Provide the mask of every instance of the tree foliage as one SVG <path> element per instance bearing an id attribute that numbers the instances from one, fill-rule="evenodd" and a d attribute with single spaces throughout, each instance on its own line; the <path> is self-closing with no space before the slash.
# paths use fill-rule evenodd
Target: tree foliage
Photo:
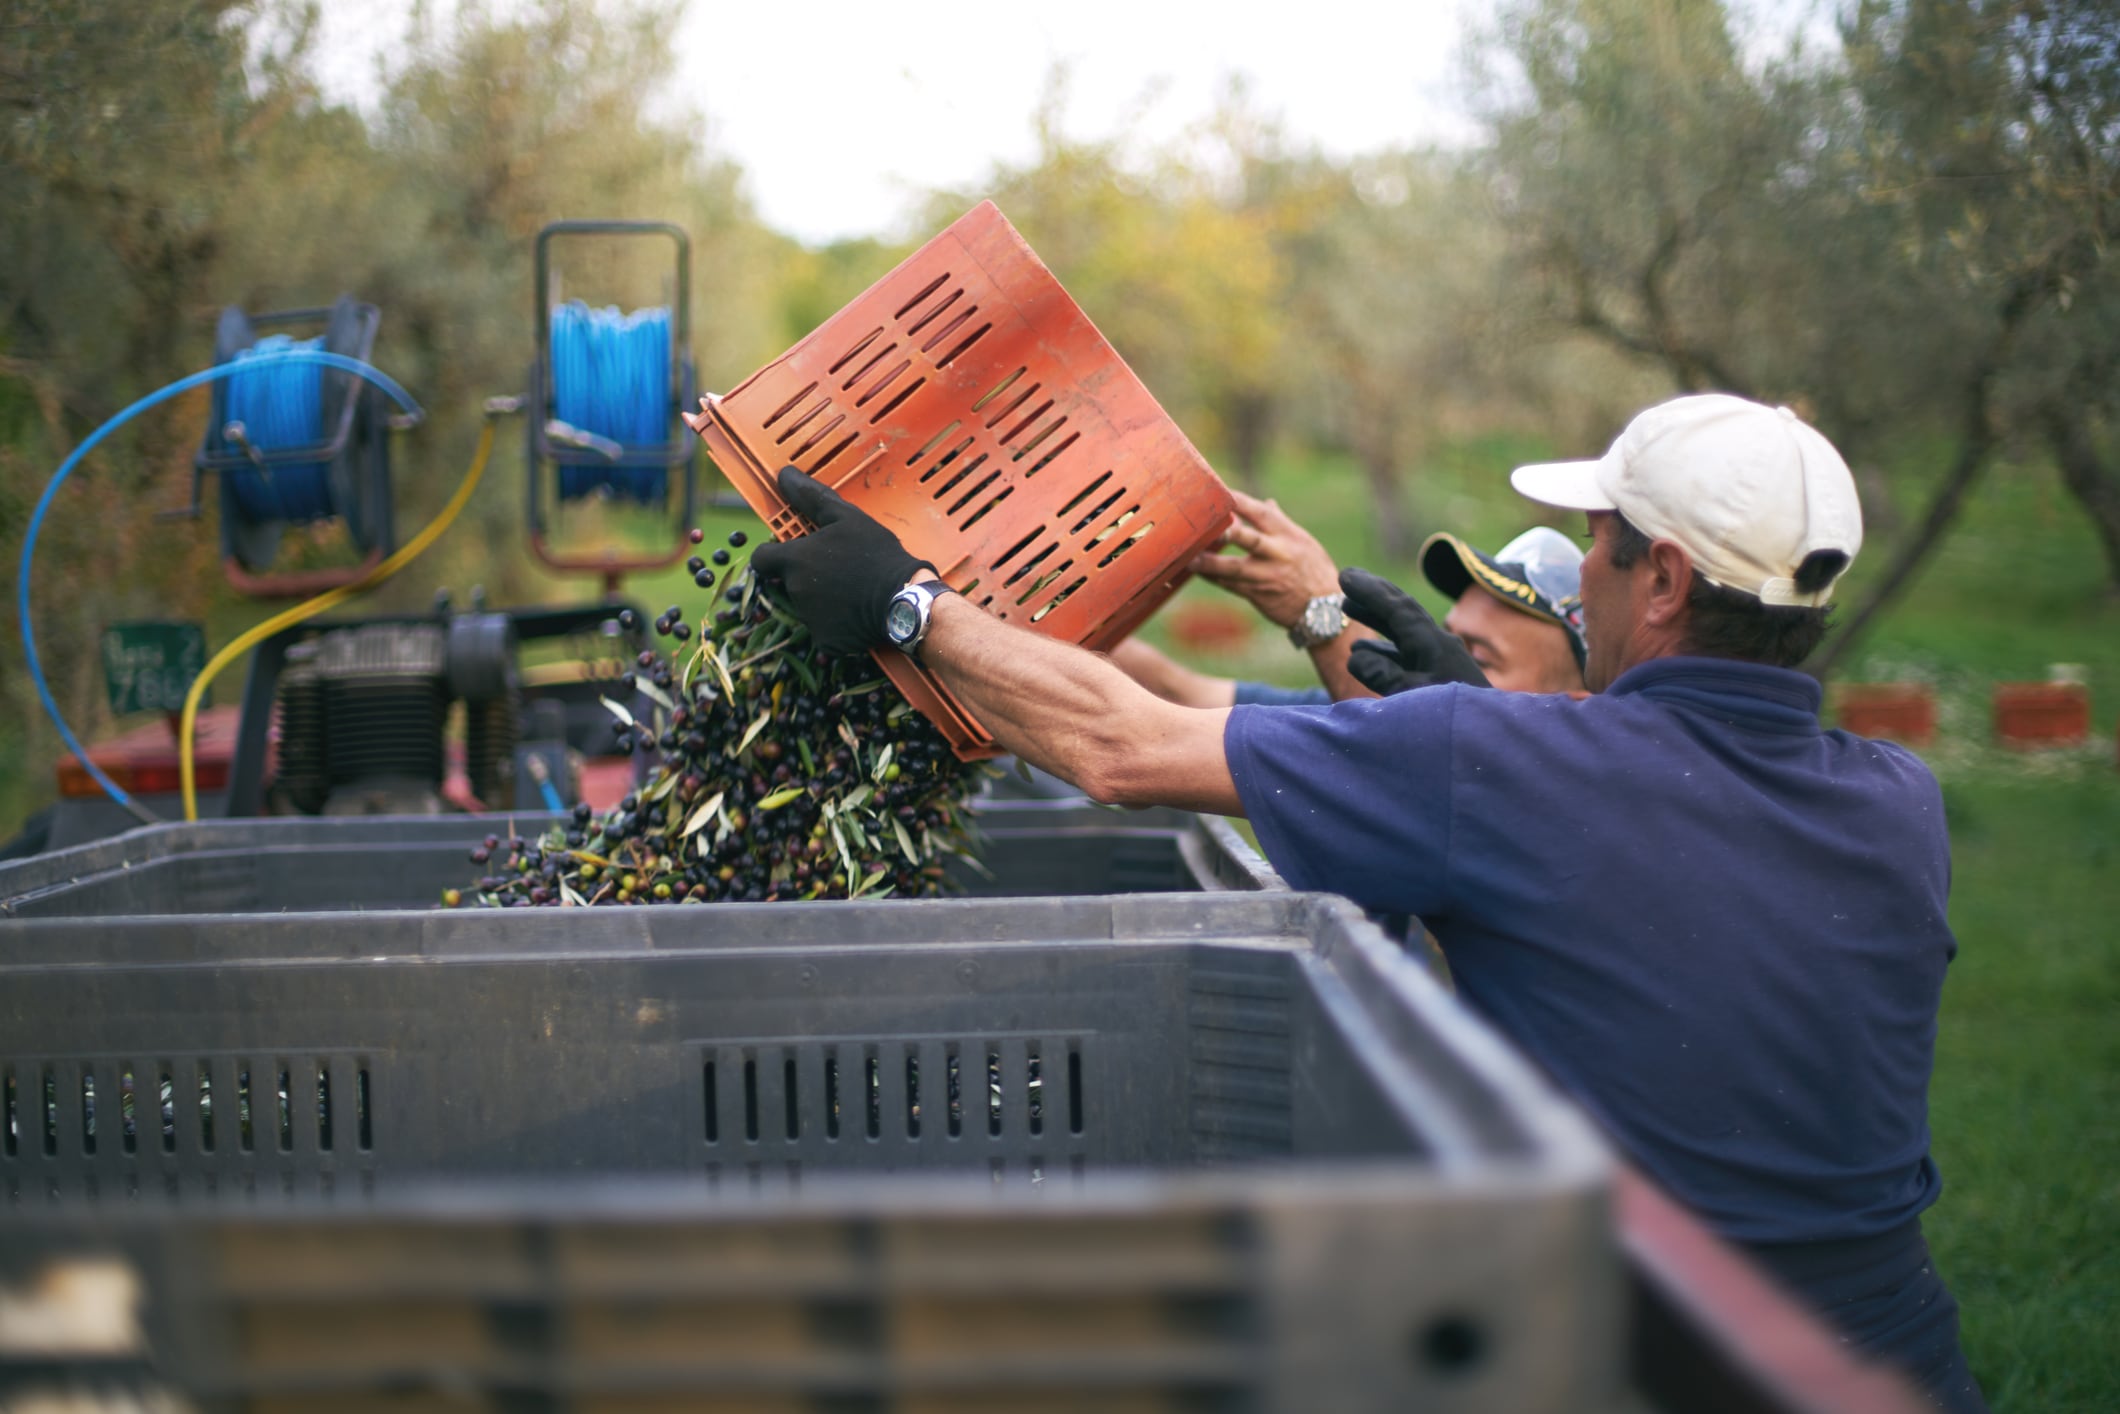
<path id="1" fill-rule="evenodd" d="M 1506 11 L 1490 47 L 1490 157 L 1507 198 L 1520 266 L 1544 293 L 1548 317 L 1661 367 L 1679 390 L 1721 389 L 1801 407 L 1843 448 L 1856 468 L 1886 566 L 1815 666 L 1833 668 L 1949 530 L 1967 493 L 2002 453 L 2042 441 L 2112 547 L 2120 547 L 2111 464 L 2110 366 L 2116 137 L 2115 76 L 2120 50 L 2094 4 L 2040 0 L 1868 0 L 1849 13 L 1839 50 L 1747 60 L 1717 0 L 1524 0 Z M 1925 505 L 1903 528 L 1874 465 L 1922 445 L 1942 447 L 1923 483 Z"/>

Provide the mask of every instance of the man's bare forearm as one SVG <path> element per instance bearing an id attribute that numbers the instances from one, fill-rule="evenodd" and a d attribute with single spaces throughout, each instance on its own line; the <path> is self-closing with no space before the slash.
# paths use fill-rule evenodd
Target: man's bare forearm
<path id="1" fill-rule="evenodd" d="M 1136 635 L 1124 640 L 1108 652 L 1109 661 L 1134 681 L 1162 699 L 1183 706 L 1202 708 L 1233 706 L 1236 684 L 1233 680 L 1200 673 L 1175 661 Z"/>
<path id="2" fill-rule="evenodd" d="M 1371 698 L 1377 695 L 1351 675 L 1348 666 L 1353 646 L 1367 632 L 1358 625 L 1350 623 L 1340 634 L 1310 650 L 1312 661 L 1321 682 L 1334 702 L 1357 698 Z"/>
<path id="3" fill-rule="evenodd" d="M 1161 804 L 1228 814 L 1242 814 L 1221 741 L 1229 710 L 1188 708 L 1164 701 L 1137 684 L 1103 657 L 1000 622 L 954 594 L 938 599 L 921 659 L 1009 750 L 1101 800 L 1138 805 Z"/>

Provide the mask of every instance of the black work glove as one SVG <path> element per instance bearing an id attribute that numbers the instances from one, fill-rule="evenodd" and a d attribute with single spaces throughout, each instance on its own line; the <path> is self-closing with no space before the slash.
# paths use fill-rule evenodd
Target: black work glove
<path id="1" fill-rule="evenodd" d="M 829 488 L 790 464 L 778 472 L 777 485 L 789 505 L 817 529 L 792 541 L 763 545 L 752 554 L 751 566 L 761 579 L 777 587 L 779 600 L 808 627 L 817 646 L 834 654 L 853 654 L 885 644 L 885 619 L 891 599 L 924 567 L 933 574 L 934 565 L 911 556 L 893 533 Z"/>
<path id="2" fill-rule="evenodd" d="M 1482 688 L 1490 686 L 1484 673 L 1459 639 L 1447 631 L 1408 593 L 1384 579 L 1360 568 L 1347 568 L 1339 574 L 1346 616 L 1385 635 L 1389 642 L 1365 639 L 1354 644 L 1348 663 L 1350 675 L 1383 697 L 1425 686 L 1455 682 Z"/>

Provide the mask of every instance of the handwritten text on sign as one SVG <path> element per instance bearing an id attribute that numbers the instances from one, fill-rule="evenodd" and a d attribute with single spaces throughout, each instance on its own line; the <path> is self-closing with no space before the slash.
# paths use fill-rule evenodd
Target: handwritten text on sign
<path id="1" fill-rule="evenodd" d="M 108 625 L 101 643 L 108 701 L 114 716 L 146 711 L 173 712 L 181 710 L 186 693 L 207 660 L 204 629 L 198 624 L 171 622 L 134 622 Z"/>

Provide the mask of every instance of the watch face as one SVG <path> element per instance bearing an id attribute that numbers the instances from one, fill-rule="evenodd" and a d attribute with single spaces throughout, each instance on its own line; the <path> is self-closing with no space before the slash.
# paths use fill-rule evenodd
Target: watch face
<path id="1" fill-rule="evenodd" d="M 891 641 L 900 644 L 910 641 L 918 631 L 920 624 L 920 616 L 915 604 L 900 598 L 892 602 L 886 616 L 885 631 Z"/>

